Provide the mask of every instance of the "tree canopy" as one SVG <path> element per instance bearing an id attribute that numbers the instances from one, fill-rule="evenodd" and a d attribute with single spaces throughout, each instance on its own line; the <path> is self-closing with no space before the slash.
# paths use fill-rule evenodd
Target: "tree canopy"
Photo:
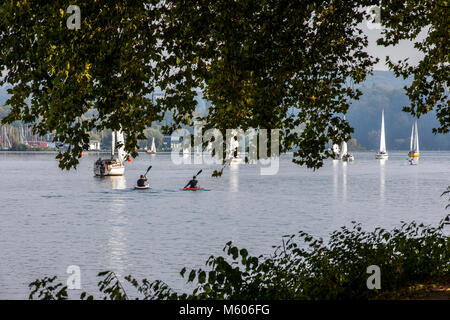
<path id="1" fill-rule="evenodd" d="M 422 0 L 418 1 L 412 0 L 405 1 L 391 0 L 381 0 L 380 4 L 382 25 L 384 26 L 382 38 L 377 41 L 379 45 L 396 45 L 402 40 L 414 40 L 422 30 L 427 32 L 424 39 L 415 43 L 415 48 L 419 50 L 424 56 L 417 65 L 410 64 L 407 59 L 395 63 L 387 57 L 388 66 L 399 76 L 406 78 L 412 75 L 413 79 L 412 84 L 405 88 L 410 104 L 403 109 L 418 118 L 434 109 L 440 123 L 439 127 L 432 130 L 436 133 L 449 133 L 450 127 L 449 92 L 450 70 L 450 46 L 449 5 L 448 1 L 438 0 Z"/>
<path id="2" fill-rule="evenodd" d="M 153 90 L 154 68 L 151 63 L 161 53 L 157 41 L 157 18 L 150 5 L 137 1 L 88 1 L 81 4 L 81 29 L 67 29 L 66 22 L 69 16 L 66 11 L 70 1 L 5 1 L 2 6 L 0 49 L 1 69 L 8 70 L 2 82 L 10 83 L 13 87 L 9 92 L 13 95 L 7 102 L 12 106 L 11 112 L 3 121 L 10 122 L 17 120 L 35 124 L 36 131 L 43 134 L 54 131 L 56 140 L 70 145 L 59 166 L 70 168 L 78 163 L 77 159 L 82 150 L 88 149 L 90 131 L 103 129 L 122 130 L 126 136 L 126 148 L 134 155 L 138 137 L 144 138 L 141 133 L 152 121 L 162 119 L 148 96 Z M 95 110 L 91 118 L 81 118 L 89 110 Z"/>
<path id="3" fill-rule="evenodd" d="M 367 38 L 361 27 L 367 14 L 362 8 L 379 2 L 366 0 L 338 1 L 237 0 L 149 1 L 92 1 L 80 3 L 81 20 L 80 29 L 68 29 L 66 22 L 70 15 L 66 10 L 70 4 L 68 0 L 55 1 L 23 0 L 5 2 L 1 5 L 0 36 L 0 67 L 4 72 L 2 82 L 11 85 L 11 113 L 2 121 L 9 123 L 18 120 L 33 124 L 39 134 L 55 132 L 55 139 L 70 146 L 59 165 L 68 169 L 77 165 L 80 152 L 88 148 L 90 130 L 122 130 L 126 137 L 125 149 L 135 157 L 138 139 L 144 139 L 142 132 L 154 122 L 161 121 L 167 113 L 173 114 L 174 124 L 165 128 L 168 133 L 181 126 L 192 125 L 195 118 L 196 92 L 200 89 L 211 104 L 207 114 L 197 118 L 205 121 L 205 129 L 216 128 L 225 133 L 225 129 L 281 129 L 280 151 L 295 150 L 293 162 L 317 169 L 329 155 L 326 146 L 329 141 L 337 143 L 349 139 L 353 130 L 343 118 L 351 101 L 360 98 L 361 92 L 354 86 L 366 79 L 377 59 L 367 54 Z M 413 2 L 406 1 L 406 9 L 399 10 L 398 1 L 382 1 L 383 22 L 390 28 L 381 42 L 386 45 L 416 34 L 420 28 L 430 25 L 435 32 L 423 46 L 426 54 L 424 65 L 411 69 L 391 66 L 400 74 L 413 73 L 416 78 L 408 92 L 412 104 L 408 111 L 418 115 L 435 106 L 442 125 L 439 132 L 448 131 L 448 106 L 443 99 L 447 71 L 443 68 L 448 61 L 448 37 L 441 39 L 446 31 L 440 18 L 444 9 L 429 9 L 420 24 L 414 19 L 401 20 L 407 13 L 414 17 Z M 165 95 L 154 102 L 149 96 L 157 88 L 161 89 Z M 443 44 L 443 50 L 434 49 L 433 44 Z M 92 117 L 81 117 L 88 111 L 94 111 Z M 430 82 L 429 77 L 435 77 L 438 82 Z M 429 1 L 421 1 L 427 9 Z"/>

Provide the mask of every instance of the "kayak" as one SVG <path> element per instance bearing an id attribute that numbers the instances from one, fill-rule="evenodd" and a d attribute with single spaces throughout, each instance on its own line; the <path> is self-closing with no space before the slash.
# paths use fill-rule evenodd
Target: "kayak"
<path id="1" fill-rule="evenodd" d="M 147 183 L 147 185 L 140 187 L 142 186 L 135 186 L 134 189 L 139 189 L 137 190 L 145 189 L 149 189 L 149 185 Z"/>
<path id="2" fill-rule="evenodd" d="M 194 188 L 186 188 L 188 187 L 184 188 L 184 190 L 189 191 L 195 191 L 200 190 L 200 186 L 198 186 Z"/>

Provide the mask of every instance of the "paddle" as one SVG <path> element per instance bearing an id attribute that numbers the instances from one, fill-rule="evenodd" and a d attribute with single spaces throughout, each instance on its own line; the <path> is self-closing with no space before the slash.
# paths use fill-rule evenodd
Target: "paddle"
<path id="1" fill-rule="evenodd" d="M 149 166 L 145 174 L 144 175 L 145 177 L 146 175 L 152 167 L 153 166 Z"/>
<path id="2" fill-rule="evenodd" d="M 194 176 L 195 177 L 196 177 L 200 174 L 202 173 L 202 169 Z M 189 183 L 183 188 L 185 189 L 189 184 Z"/>

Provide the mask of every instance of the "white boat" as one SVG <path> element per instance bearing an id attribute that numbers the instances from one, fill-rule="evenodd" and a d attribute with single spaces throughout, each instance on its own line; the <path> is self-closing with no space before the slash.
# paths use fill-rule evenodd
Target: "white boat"
<path id="1" fill-rule="evenodd" d="M 231 159 L 231 164 L 239 164 L 243 162 L 244 162 L 243 154 L 242 153 L 239 148 L 240 148 L 240 146 L 239 141 L 235 139 L 236 132 L 233 130 L 231 134 L 233 134 L 232 135 L 229 142 L 228 151 L 227 149 L 228 158 Z"/>
<path id="2" fill-rule="evenodd" d="M 332 148 L 331 152 L 332 150 L 333 155 L 333 159 L 337 160 L 339 157 L 340 152 L 340 148 L 339 148 L 338 144 L 333 144 Z"/>
<path id="3" fill-rule="evenodd" d="M 348 162 L 354 161 L 354 157 L 352 154 L 348 153 L 347 147 L 347 143 L 344 141 L 343 140 L 341 147 L 341 151 L 339 157 L 340 160 Z"/>
<path id="4" fill-rule="evenodd" d="M 123 176 L 125 168 L 124 165 L 125 156 L 124 145 L 124 139 L 122 131 L 117 132 L 113 131 L 112 134 L 111 157 L 110 159 L 104 159 L 100 161 L 94 162 L 94 174 L 97 176 Z M 115 157 L 116 137 L 117 135 L 117 143 L 121 144 L 117 149 L 117 157 Z"/>
<path id="5" fill-rule="evenodd" d="M 382 114 L 381 131 L 380 144 L 380 148 L 378 152 L 376 154 L 376 159 L 388 159 L 388 154 L 386 149 L 385 134 L 384 114 L 384 110 L 383 108 Z"/>
<path id="6" fill-rule="evenodd" d="M 349 162 L 354 161 L 354 156 L 348 152 L 347 142 L 345 141 L 343 141 L 341 145 L 339 157 L 338 159 L 344 161 Z M 344 119 L 345 121 L 345 117 L 344 115 Z"/>
<path id="7" fill-rule="evenodd" d="M 417 123 L 417 119 L 416 119 L 412 126 L 411 132 L 410 143 L 410 150 L 408 154 L 408 156 L 412 159 L 418 159 L 420 155 L 419 148 L 418 128 Z"/>

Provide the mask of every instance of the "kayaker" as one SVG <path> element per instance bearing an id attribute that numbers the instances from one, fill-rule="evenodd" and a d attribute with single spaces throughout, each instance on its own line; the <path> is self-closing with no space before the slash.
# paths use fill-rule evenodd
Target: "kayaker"
<path id="1" fill-rule="evenodd" d="M 189 185 L 189 188 L 195 188 L 198 182 L 196 179 L 196 176 L 193 176 L 193 179 L 189 181 L 187 185 L 183 188 L 187 188 Z"/>
<path id="2" fill-rule="evenodd" d="M 147 179 L 146 175 L 141 175 L 139 180 L 137 181 L 137 185 L 138 187 L 142 187 L 146 186 Z"/>

